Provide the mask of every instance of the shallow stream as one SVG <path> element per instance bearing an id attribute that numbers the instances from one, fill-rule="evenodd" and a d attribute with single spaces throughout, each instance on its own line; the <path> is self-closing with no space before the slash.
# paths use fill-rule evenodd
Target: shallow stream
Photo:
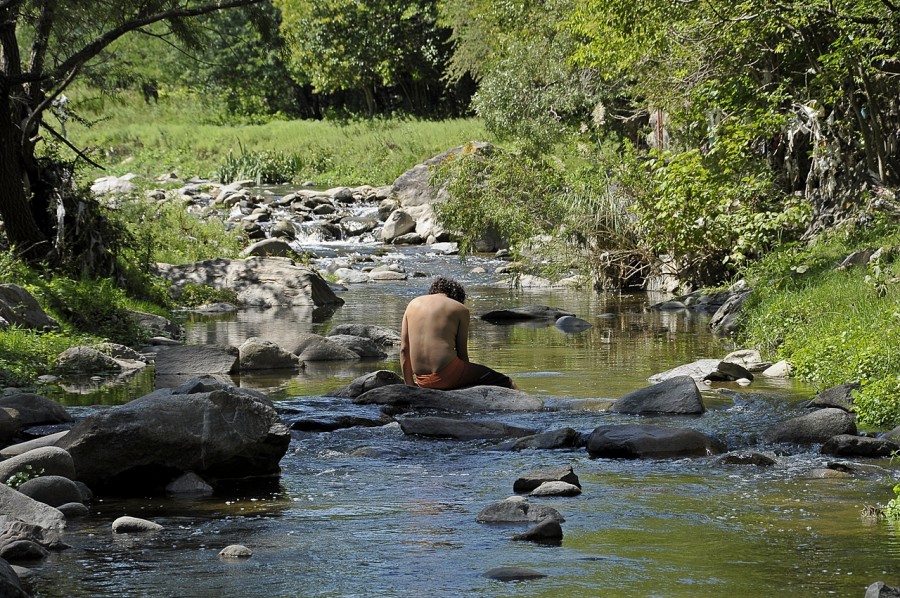
<path id="1" fill-rule="evenodd" d="M 832 460 L 815 452 L 782 451 L 776 467 L 721 466 L 711 458 L 630 461 L 589 458 L 583 450 L 503 452 L 484 442 L 435 441 L 406 437 L 395 424 L 377 428 L 355 428 L 326 433 L 295 432 L 277 486 L 195 500 L 157 498 L 96 501 L 88 518 L 70 522 L 65 539 L 73 548 L 54 554 L 38 568 L 35 590 L 39 596 L 671 596 L 863 596 L 869 583 L 880 580 L 900 586 L 900 527 L 861 518 L 863 507 L 890 499 L 894 476 L 887 461 L 870 462 L 872 473 L 821 479 L 812 473 Z M 465 263 L 415 247 L 377 258 L 426 275 L 406 281 L 353 286 L 340 293 L 347 303 L 331 315 L 299 310 L 245 311 L 217 318 L 195 316 L 187 322 L 189 342 L 237 344 L 255 335 L 278 342 L 302 332 L 325 333 L 337 323 L 369 323 L 397 328 L 407 301 L 424 290 L 434 274 L 457 275 L 467 286 L 473 315 L 502 307 L 541 304 L 568 310 L 594 324 L 589 331 L 568 335 L 551 326 L 495 326 L 475 318 L 470 330 L 470 357 L 511 375 L 522 389 L 541 396 L 608 399 L 647 385 L 649 375 L 701 358 L 722 357 L 732 349 L 709 333 L 705 315 L 645 310 L 657 298 L 644 295 L 605 295 L 565 289 L 516 290 L 499 284 L 495 274 L 470 274 L 474 266 L 496 267 L 494 260 L 473 257 Z M 703 392 L 708 411 L 699 418 L 653 418 L 651 423 L 695 427 L 723 439 L 731 449 L 772 450 L 757 444 L 757 436 L 773 423 L 799 413 L 798 403 L 815 392 L 791 381 L 756 381 L 748 389 L 725 384 Z M 513 481 L 533 469 L 571 464 L 584 487 L 579 497 L 530 499 L 557 508 L 565 518 L 562 545 L 550 546 L 510 540 L 524 526 L 476 524 L 476 515 L 488 504 L 511 496 Z M 380 368 L 398 370 L 396 352 L 385 361 L 311 365 L 295 376 L 247 376 L 235 382 L 268 392 L 286 416 L 298 411 L 346 412 L 349 401 L 322 397 L 360 375 Z M 586 433 L 601 424 L 647 420 L 593 410 L 483 416 L 542 430 L 571 427 Z M 118 394 L 79 394 L 62 398 L 79 415 L 99 408 L 93 404 L 126 400 L 154 383 L 146 376 Z M 150 537 L 113 536 L 111 521 L 124 514 L 152 519 L 166 528 Z M 485 578 L 483 572 L 497 566 L 526 566 L 547 576 L 535 581 L 506 583 Z M 218 559 L 218 551 L 235 542 L 252 548 L 254 557 L 237 563 Z"/>

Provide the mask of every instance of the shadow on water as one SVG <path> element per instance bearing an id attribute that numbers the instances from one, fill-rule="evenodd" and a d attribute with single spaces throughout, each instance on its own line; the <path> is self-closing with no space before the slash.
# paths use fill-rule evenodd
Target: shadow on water
<path id="1" fill-rule="evenodd" d="M 37 568 L 36 593 L 41 596 L 469 596 L 673 596 L 862 595 L 867 585 L 880 579 L 900 586 L 896 565 L 900 549 L 897 527 L 860 518 L 863 506 L 891 497 L 892 475 L 885 462 L 872 462 L 871 473 L 823 480 L 813 473 L 831 460 L 812 447 L 780 450 L 776 467 L 721 466 L 712 458 L 661 460 L 591 459 L 583 450 L 506 452 L 487 442 L 428 440 L 405 436 L 396 424 L 323 432 L 294 431 L 277 489 L 262 492 L 238 491 L 193 501 L 155 498 L 95 501 L 89 517 L 71 521 L 64 538 L 73 548 L 54 554 Z M 473 264 L 418 251 L 385 255 L 429 276 L 444 272 L 466 282 L 473 314 L 516 305 L 551 305 L 570 311 L 593 325 L 589 330 L 569 335 L 551 325 L 496 325 L 474 318 L 470 333 L 470 357 L 510 374 L 524 390 L 584 408 L 512 414 L 483 414 L 483 418 L 543 430 L 571 427 L 584 434 L 601 424 L 642 422 L 694 427 L 736 448 L 762 450 L 758 438 L 769 425 L 801 412 L 798 404 L 813 391 L 791 381 L 757 380 L 747 389 L 725 384 L 703 392 L 708 411 L 699 417 L 648 419 L 602 412 L 603 401 L 647 385 L 649 375 L 698 359 L 724 356 L 732 348 L 708 332 L 707 317 L 685 311 L 661 312 L 645 310 L 656 298 L 645 295 L 603 295 L 567 289 L 515 289 L 495 284 L 494 275 L 470 272 Z M 398 328 L 407 301 L 428 287 L 428 278 L 354 286 L 340 293 L 347 303 L 323 320 L 302 309 L 246 311 L 224 317 L 188 319 L 188 342 L 238 344 L 251 335 L 286 343 L 303 332 L 327 333 L 335 324 L 364 323 Z M 556 548 L 511 540 L 524 525 L 493 526 L 475 522 L 481 508 L 511 495 L 513 482 L 528 470 L 572 464 L 584 491 L 578 497 L 530 499 L 556 508 L 565 516 L 563 542 Z M 302 372 L 235 377 L 238 384 L 268 391 L 288 420 L 293 414 L 358 414 L 348 402 L 321 396 L 362 374 L 382 368 L 398 371 L 396 349 L 383 361 L 309 363 Z M 151 518 L 165 527 L 159 534 L 143 537 L 113 536 L 110 523 L 122 514 Z M 548 576 L 534 581 L 506 584 L 483 577 L 485 570 L 502 566 L 530 567 Z M 236 542 L 252 548 L 253 558 L 236 562 L 218 559 L 218 550 Z M 107 404 L 87 393 L 79 399 Z"/>

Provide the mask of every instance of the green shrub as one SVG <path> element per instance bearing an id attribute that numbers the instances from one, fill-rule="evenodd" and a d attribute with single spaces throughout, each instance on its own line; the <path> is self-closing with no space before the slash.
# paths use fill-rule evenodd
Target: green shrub
<path id="1" fill-rule="evenodd" d="M 849 382 L 859 382 L 862 386 L 854 395 L 855 408 L 860 424 L 878 427 L 900 425 L 900 381 L 896 375 L 900 370 L 900 289 L 892 274 L 892 251 L 881 252 L 884 258 L 869 265 L 840 270 L 834 268 L 846 256 L 860 248 L 857 243 L 864 240 L 864 246 L 894 247 L 897 233 L 891 231 L 886 236 L 876 237 L 843 231 L 824 238 L 804 248 L 793 247 L 768 257 L 745 272 L 755 290 L 751 300 L 746 304 L 739 340 L 744 345 L 757 347 L 765 354 L 790 361 L 798 377 L 822 388 Z M 881 275 L 877 284 L 873 284 L 871 272 L 877 266 Z"/>

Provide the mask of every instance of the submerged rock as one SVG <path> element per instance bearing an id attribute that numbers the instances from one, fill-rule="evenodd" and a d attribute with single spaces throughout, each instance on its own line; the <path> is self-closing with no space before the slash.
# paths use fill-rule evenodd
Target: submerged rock
<path id="1" fill-rule="evenodd" d="M 498 567 L 490 569 L 482 574 L 488 578 L 506 582 L 509 581 L 523 581 L 544 578 L 548 576 L 533 569 L 522 567 L 508 566 L 510 567 Z"/>
<path id="2" fill-rule="evenodd" d="M 512 539 L 518 541 L 529 541 L 543 543 L 560 543 L 563 537 L 563 532 L 559 521 L 550 519 L 546 519 L 537 523 L 522 533 L 512 536 Z"/>
<path id="3" fill-rule="evenodd" d="M 403 384 L 380 386 L 353 399 L 356 404 L 376 404 L 389 406 L 403 410 L 436 410 L 453 412 L 516 411 L 538 411 L 544 407 L 544 401 L 522 391 L 493 386 L 479 386 L 463 389 L 446 391 L 423 388 Z"/>
<path id="4" fill-rule="evenodd" d="M 512 323 L 517 321 L 540 320 L 546 320 L 550 322 L 555 322 L 565 316 L 573 317 L 576 315 L 564 310 L 552 307 L 540 305 L 535 305 L 531 306 L 523 306 L 490 311 L 480 316 L 482 320 L 493 323 Z"/>
<path id="5" fill-rule="evenodd" d="M 494 421 L 479 421 L 467 419 L 457 419 L 442 417 L 426 416 L 428 417 L 406 417 L 397 419 L 404 434 L 437 438 L 450 438 L 460 440 L 495 439 L 532 435 L 535 431 Z"/>

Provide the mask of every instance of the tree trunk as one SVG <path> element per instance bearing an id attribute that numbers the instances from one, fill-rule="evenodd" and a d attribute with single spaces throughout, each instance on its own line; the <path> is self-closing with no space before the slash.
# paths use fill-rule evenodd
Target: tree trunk
<path id="1" fill-rule="evenodd" d="M 18 254 L 29 262 L 37 262 L 47 258 L 51 251 L 51 247 L 46 237 L 39 229 L 33 216 L 25 190 L 22 152 L 23 148 L 17 125 L 13 122 L 8 89 L 0 89 L 0 216 L 3 220 L 7 238 Z"/>

